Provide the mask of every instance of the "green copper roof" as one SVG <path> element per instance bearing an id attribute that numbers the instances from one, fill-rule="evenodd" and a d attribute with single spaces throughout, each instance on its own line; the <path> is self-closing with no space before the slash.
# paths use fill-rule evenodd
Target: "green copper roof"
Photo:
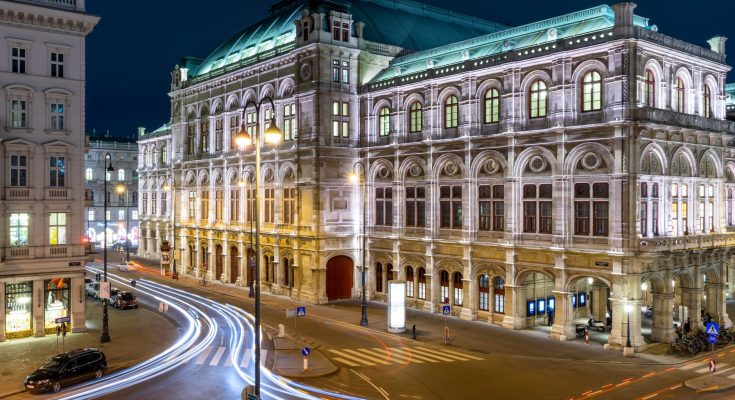
<path id="1" fill-rule="evenodd" d="M 458 63 L 470 59 L 476 59 L 504 52 L 536 45 L 556 42 L 557 40 L 598 31 L 612 27 L 614 22 L 614 13 L 611 7 L 604 5 L 529 24 L 511 28 L 419 52 L 395 59 L 391 62 L 390 66 L 377 75 L 372 81 L 372 83 L 394 78 L 398 76 L 416 73 L 432 68 L 438 68 Z M 637 16 L 633 20 L 635 25 L 649 28 L 648 19 Z"/>
<path id="2" fill-rule="evenodd" d="M 199 65 L 189 65 L 189 74 L 193 77 L 204 75 L 219 69 L 230 70 L 292 49 L 295 42 L 295 21 L 307 6 L 311 12 L 320 12 L 325 14 L 333 8 L 353 14 L 353 20 L 366 23 L 363 32 L 365 40 L 379 43 L 393 45 L 412 51 L 420 51 L 486 34 L 507 28 L 507 26 L 497 23 L 408 0 L 297 0 L 281 2 L 272 7 L 273 15 L 245 29 L 222 44 Z M 327 18 L 324 18 L 322 30 L 327 31 Z"/>

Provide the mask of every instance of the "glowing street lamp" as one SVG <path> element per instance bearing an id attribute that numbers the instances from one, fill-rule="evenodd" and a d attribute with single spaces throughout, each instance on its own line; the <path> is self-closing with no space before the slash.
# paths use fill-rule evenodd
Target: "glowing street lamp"
<path id="1" fill-rule="evenodd" d="M 630 331 L 630 315 L 633 310 L 633 306 L 630 302 L 626 302 L 624 309 L 627 314 L 627 336 L 625 348 L 631 348 L 632 346 L 630 338 L 631 334 Z"/>
<path id="2" fill-rule="evenodd" d="M 258 211 L 258 200 L 254 202 L 255 234 L 255 283 L 254 287 L 255 297 L 255 363 L 254 394 L 256 398 L 260 398 L 260 380 L 261 336 L 260 285 L 260 219 Z M 260 197 L 261 167 L 261 153 L 259 125 L 260 118 L 259 117 L 261 108 L 264 102 L 269 101 L 273 115 L 275 114 L 276 107 L 272 99 L 266 96 L 257 103 L 252 100 L 248 101 L 245 106 L 246 111 L 251 104 L 255 109 L 255 114 L 256 122 L 254 134 L 248 133 L 244 123 L 241 130 L 235 137 L 235 142 L 242 151 L 247 147 L 253 145 L 255 148 L 256 161 L 255 186 L 256 199 Z M 264 130 L 262 140 L 267 144 L 277 144 L 281 141 L 282 133 L 276 124 L 275 117 L 273 116 L 268 127 Z"/>
<path id="3" fill-rule="evenodd" d="M 125 194 L 125 214 L 126 218 L 125 223 L 125 239 L 126 259 L 126 263 L 129 263 L 130 259 L 129 242 L 129 207 L 128 196 L 129 192 L 124 185 L 118 185 L 116 188 L 116 192 L 120 195 Z"/>
<path id="4" fill-rule="evenodd" d="M 361 243 L 362 251 L 362 260 L 361 283 L 362 288 L 361 311 L 361 317 L 360 326 L 367 326 L 368 322 L 366 308 L 366 235 L 365 231 L 366 227 L 366 201 L 365 197 L 366 191 L 364 175 L 363 173 L 361 178 L 360 170 L 356 169 L 358 165 L 361 166 L 362 171 L 365 171 L 365 165 L 359 160 L 353 167 L 354 170 L 348 177 L 349 182 L 353 184 L 359 184 L 361 191 L 362 221 L 361 220 L 362 230 L 362 238 Z"/>

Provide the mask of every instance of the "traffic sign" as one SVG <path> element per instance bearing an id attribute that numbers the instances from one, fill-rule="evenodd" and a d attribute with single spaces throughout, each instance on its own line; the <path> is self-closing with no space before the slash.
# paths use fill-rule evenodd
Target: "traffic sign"
<path id="1" fill-rule="evenodd" d="M 709 372 L 714 373 L 716 372 L 716 364 L 714 360 L 710 359 L 709 362 Z"/>
<path id="2" fill-rule="evenodd" d="M 717 343 L 717 336 L 713 335 L 709 335 L 708 338 L 708 343 L 714 344 Z"/>
<path id="3" fill-rule="evenodd" d="M 99 298 L 104 299 L 109 299 L 111 294 L 111 283 L 109 282 L 100 282 L 99 291 Z"/>
<path id="4" fill-rule="evenodd" d="M 709 322 L 707 323 L 706 324 L 706 333 L 709 335 L 719 335 L 719 324 L 710 322 Z"/>
<path id="5" fill-rule="evenodd" d="M 302 355 L 306 357 L 309 356 L 311 351 L 309 347 L 303 347 L 301 350 Z"/>
<path id="6" fill-rule="evenodd" d="M 296 310 L 296 316 L 298 317 L 302 317 L 307 315 L 306 311 L 306 307 L 305 306 L 303 307 L 297 307 Z"/>
<path id="7" fill-rule="evenodd" d="M 451 311 L 451 306 L 449 305 L 443 305 L 442 308 L 442 313 L 445 317 L 446 316 L 450 315 Z"/>
<path id="8" fill-rule="evenodd" d="M 70 322 L 70 318 L 71 317 L 68 316 L 64 317 L 56 318 L 55 321 L 58 324 L 63 323 Z"/>

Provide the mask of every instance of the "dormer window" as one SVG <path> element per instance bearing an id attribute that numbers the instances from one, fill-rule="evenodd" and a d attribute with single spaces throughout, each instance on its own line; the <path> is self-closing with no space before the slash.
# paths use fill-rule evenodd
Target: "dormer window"
<path id="1" fill-rule="evenodd" d="M 340 22 L 336 21 L 334 21 L 333 24 L 333 40 L 338 41 L 340 40 Z"/>
<path id="2" fill-rule="evenodd" d="M 338 41 L 349 42 L 349 24 L 344 22 L 334 21 L 333 24 L 333 40 Z"/>
<path id="3" fill-rule="evenodd" d="M 345 42 L 349 42 L 349 24 L 347 23 L 342 23 L 342 41 Z"/>
<path id="4" fill-rule="evenodd" d="M 302 36 L 304 41 L 308 41 L 309 39 L 309 22 L 307 21 L 303 21 L 302 24 Z"/>

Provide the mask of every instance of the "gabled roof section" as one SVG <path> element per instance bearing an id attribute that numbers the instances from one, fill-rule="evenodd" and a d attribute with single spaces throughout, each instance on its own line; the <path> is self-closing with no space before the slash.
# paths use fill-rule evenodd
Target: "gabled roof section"
<path id="1" fill-rule="evenodd" d="M 394 59 L 387 68 L 377 75 L 370 83 L 373 83 L 394 78 L 401 75 L 412 74 L 432 68 L 439 68 L 468 60 L 476 59 L 518 49 L 534 46 L 605 29 L 612 27 L 614 23 L 614 13 L 612 8 L 606 4 L 596 7 L 480 36 L 467 40 L 457 42 Z M 647 18 L 634 16 L 634 24 L 648 29 L 652 29 Z"/>

